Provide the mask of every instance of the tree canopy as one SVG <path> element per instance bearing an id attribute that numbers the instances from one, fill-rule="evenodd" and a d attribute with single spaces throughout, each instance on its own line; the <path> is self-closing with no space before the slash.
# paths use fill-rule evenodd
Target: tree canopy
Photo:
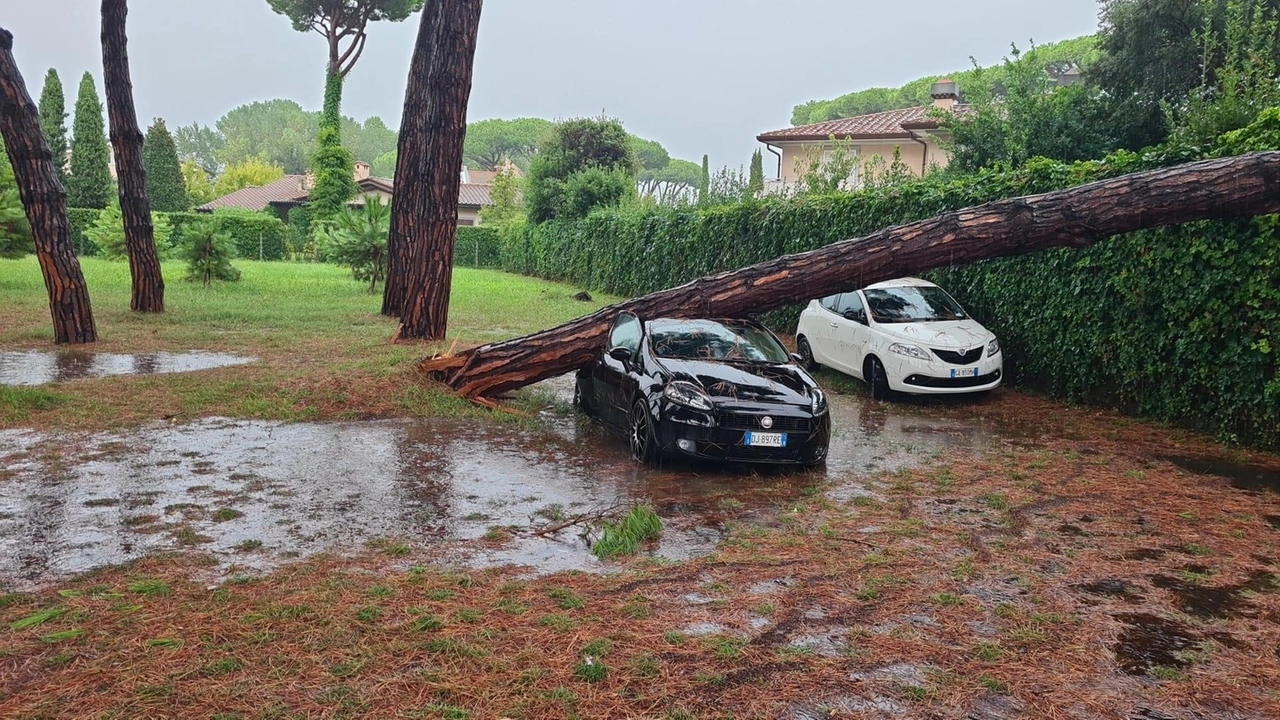
<path id="1" fill-rule="evenodd" d="M 240 163 L 228 165 L 224 171 L 218 178 L 214 186 L 215 197 L 220 197 L 246 187 L 266 185 L 283 177 L 285 173 L 281 167 L 264 162 L 256 158 L 250 158 Z"/>
<path id="2" fill-rule="evenodd" d="M 617 119 L 585 118 L 560 122 L 542 142 L 530 165 L 528 180 L 527 204 L 530 219 L 534 222 L 542 222 L 559 217 L 582 217 L 594 207 L 616 204 L 629 194 L 634 195 L 637 164 L 632 138 Z"/>
<path id="3" fill-rule="evenodd" d="M 401 22 L 423 7 L 423 0 L 266 0 L 273 11 L 289 18 L 297 32 L 316 32 L 325 38 L 329 48 L 329 73 L 345 77 L 363 52 L 367 39 L 367 27 L 369 23 L 382 21 Z"/>
<path id="4" fill-rule="evenodd" d="M 186 189 L 184 176 L 173 139 L 166 127 L 163 119 L 156 119 L 146 134 L 143 147 L 143 162 L 146 174 L 146 188 L 152 209 L 158 212 L 177 212 L 186 211 L 191 208 L 191 202 Z"/>
<path id="5" fill-rule="evenodd" d="M 464 145 L 464 158 L 469 167 L 488 171 L 496 169 L 508 158 L 522 169 L 528 169 L 530 160 L 536 152 L 540 141 L 550 133 L 554 126 L 553 122 L 538 118 L 517 118 L 512 120 L 498 119 L 486 119 L 469 124 Z"/>

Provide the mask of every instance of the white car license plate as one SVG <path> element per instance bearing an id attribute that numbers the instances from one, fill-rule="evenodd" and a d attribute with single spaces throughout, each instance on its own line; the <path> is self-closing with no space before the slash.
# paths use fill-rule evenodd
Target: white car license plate
<path id="1" fill-rule="evenodd" d="M 778 433 L 765 433 L 749 432 L 745 434 L 744 443 L 746 446 L 759 447 L 770 447 L 781 448 L 786 447 L 787 441 L 787 435 Z"/>
<path id="2" fill-rule="evenodd" d="M 967 378 L 971 377 L 975 378 L 978 377 L 978 368 L 969 368 L 965 369 L 951 369 L 951 378 Z"/>

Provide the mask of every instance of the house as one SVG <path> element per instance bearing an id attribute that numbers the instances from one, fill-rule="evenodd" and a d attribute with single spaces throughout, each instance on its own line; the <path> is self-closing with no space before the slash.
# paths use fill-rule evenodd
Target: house
<path id="1" fill-rule="evenodd" d="M 287 175 L 265 186 L 247 187 L 195 208 L 195 212 L 210 213 L 218 209 L 242 209 L 258 212 L 270 210 L 286 221 L 289 210 L 306 204 L 315 178 L 309 175 Z M 464 167 L 458 202 L 458 225 L 463 226 L 480 225 L 480 208 L 493 204 L 490 198 L 490 183 L 471 182 L 483 173 L 471 173 Z M 394 195 L 394 182 L 390 179 L 370 176 L 370 164 L 358 161 L 355 166 L 354 178 L 358 187 L 358 196 L 350 201 L 350 207 L 361 207 L 367 197 L 378 196 L 389 202 Z"/>
<path id="2" fill-rule="evenodd" d="M 781 185 L 788 186 L 798 182 L 808 167 L 810 158 L 819 157 L 825 161 L 830 159 L 838 143 L 859 159 L 850 175 L 848 187 L 857 187 L 861 181 L 861 164 L 874 156 L 880 156 L 886 163 L 891 161 L 896 148 L 902 161 L 913 174 L 922 175 L 932 166 L 945 167 L 949 160 L 949 155 L 942 142 L 947 136 L 937 116 L 938 112 L 965 113 L 969 108 L 962 103 L 957 84 L 945 77 L 931 87 L 933 104 L 926 106 L 893 110 L 762 133 L 757 139 L 779 158 L 778 178 Z"/>

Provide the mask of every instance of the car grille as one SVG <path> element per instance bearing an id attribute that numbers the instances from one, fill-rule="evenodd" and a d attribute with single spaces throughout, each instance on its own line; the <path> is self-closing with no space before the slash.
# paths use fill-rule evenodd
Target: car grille
<path id="1" fill-rule="evenodd" d="M 772 432 L 807 433 L 811 431 L 813 422 L 810 418 L 774 415 L 766 413 L 755 414 L 743 413 L 724 413 L 720 419 L 720 427 L 728 429 L 751 431 L 766 430 Z M 760 419 L 766 416 L 771 417 L 773 421 L 772 427 L 766 429 L 760 423 Z"/>
<path id="2" fill-rule="evenodd" d="M 915 375 L 908 376 L 904 381 L 906 385 L 934 388 L 947 388 L 952 389 L 984 386 L 1000 379 L 1002 373 L 998 370 L 992 373 L 977 377 L 955 378 L 944 378 Z"/>
<path id="3" fill-rule="evenodd" d="M 727 448 L 726 459 L 730 461 L 765 462 L 792 463 L 800 461 L 802 451 L 798 448 L 793 449 L 787 448 L 757 448 L 738 445 Z"/>
<path id="4" fill-rule="evenodd" d="M 965 365 L 974 363 L 981 359 L 984 347 L 980 346 L 971 350 L 964 352 L 958 352 L 950 350 L 932 349 L 935 355 L 947 363 L 957 365 Z"/>

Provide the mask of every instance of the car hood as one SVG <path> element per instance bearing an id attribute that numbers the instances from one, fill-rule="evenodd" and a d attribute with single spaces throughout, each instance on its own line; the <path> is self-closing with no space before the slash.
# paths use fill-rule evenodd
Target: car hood
<path id="1" fill-rule="evenodd" d="M 728 399 L 746 402 L 770 402 L 799 405 L 810 404 L 809 388 L 814 384 L 801 369 L 793 365 L 760 365 L 663 358 L 656 360 L 673 380 L 682 380 L 696 383 L 714 398 L 722 400 Z"/>
<path id="2" fill-rule="evenodd" d="M 994 338 L 993 334 L 974 320 L 968 319 L 957 321 L 920 322 L 914 323 L 891 323 L 877 324 L 877 329 L 896 340 L 918 344 L 929 348 L 967 350 L 988 343 Z"/>

